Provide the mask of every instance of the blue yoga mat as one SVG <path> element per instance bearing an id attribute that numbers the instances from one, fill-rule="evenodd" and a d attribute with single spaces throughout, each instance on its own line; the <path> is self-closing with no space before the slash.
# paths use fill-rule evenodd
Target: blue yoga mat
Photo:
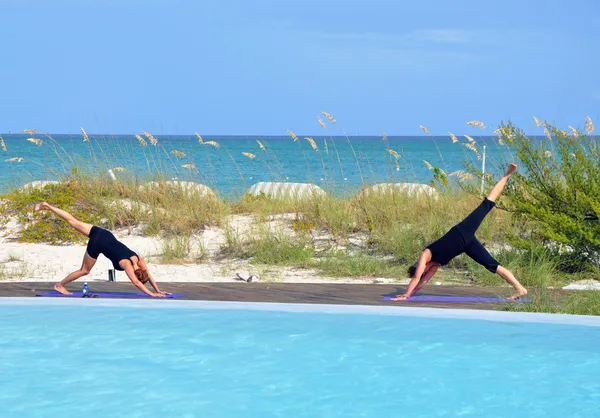
<path id="1" fill-rule="evenodd" d="M 95 295 L 99 298 L 112 298 L 135 299 L 166 299 L 177 298 L 185 296 L 185 294 L 174 294 L 165 296 L 160 298 L 156 297 L 152 297 L 144 293 L 114 292 L 89 292 L 90 298 L 94 298 Z M 56 291 L 52 291 L 42 294 L 36 296 L 41 297 L 52 297 L 75 298 L 82 298 L 83 296 L 82 292 L 74 292 L 70 295 L 64 295 Z"/>
<path id="2" fill-rule="evenodd" d="M 442 302 L 465 303 L 494 303 L 511 302 L 515 303 L 532 302 L 531 298 L 520 298 L 516 300 L 509 300 L 504 298 L 494 297 L 457 296 L 445 296 L 423 295 L 417 295 L 409 298 L 405 302 Z M 384 301 L 390 301 L 394 296 L 385 296 L 381 299 Z"/>

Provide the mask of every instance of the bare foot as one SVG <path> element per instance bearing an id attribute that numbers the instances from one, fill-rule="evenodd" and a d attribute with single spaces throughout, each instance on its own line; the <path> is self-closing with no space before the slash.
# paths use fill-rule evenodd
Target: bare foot
<path id="1" fill-rule="evenodd" d="M 59 284 L 55 284 L 53 288 L 54 288 L 54 290 L 64 295 L 71 295 L 72 293 L 68 291 L 65 287 Z"/>
<path id="2" fill-rule="evenodd" d="M 523 296 L 527 295 L 528 292 L 527 291 L 524 287 L 523 289 L 506 299 L 512 300 L 516 300 Z"/>
<path id="3" fill-rule="evenodd" d="M 513 163 L 511 163 L 508 168 L 505 175 L 508 176 L 509 176 L 517 169 L 517 165 Z"/>
<path id="4" fill-rule="evenodd" d="M 34 212 L 36 212 L 42 210 L 47 210 L 49 205 L 45 202 L 39 202 L 41 203 L 37 203 L 34 207 Z"/>

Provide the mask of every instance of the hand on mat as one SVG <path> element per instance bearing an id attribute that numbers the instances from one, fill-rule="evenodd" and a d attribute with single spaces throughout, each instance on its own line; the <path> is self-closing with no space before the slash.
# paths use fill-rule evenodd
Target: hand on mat
<path id="1" fill-rule="evenodd" d="M 405 301 L 409 298 L 405 295 L 403 293 L 402 295 L 398 295 L 393 298 L 390 299 L 393 301 Z"/>
<path id="2" fill-rule="evenodd" d="M 159 291 L 158 294 L 162 296 L 172 295 L 172 293 L 164 291 Z"/>

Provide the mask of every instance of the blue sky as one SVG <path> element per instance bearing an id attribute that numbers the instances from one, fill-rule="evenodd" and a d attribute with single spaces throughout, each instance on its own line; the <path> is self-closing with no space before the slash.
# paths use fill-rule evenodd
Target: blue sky
<path id="1" fill-rule="evenodd" d="M 55 133 L 77 132 L 81 126 L 94 133 L 132 133 L 146 130 L 156 134 L 242 134 L 279 135 L 290 129 L 301 134 L 333 133 L 407 135 L 420 134 L 419 124 L 427 127 L 433 134 L 474 133 L 464 122 L 477 119 L 492 127 L 509 118 L 529 132 L 537 132 L 531 116 L 561 125 L 582 126 L 586 115 L 599 120 L 600 82 L 595 70 L 598 65 L 600 45 L 600 2 L 589 0 L 417 1 L 385 0 L 355 1 L 207 0 L 1 0 L 0 5 L 0 34 L 1 50 L 0 133 L 32 128 Z M 325 131 L 317 125 L 317 117 L 322 110 L 332 113 L 339 122 Z"/>

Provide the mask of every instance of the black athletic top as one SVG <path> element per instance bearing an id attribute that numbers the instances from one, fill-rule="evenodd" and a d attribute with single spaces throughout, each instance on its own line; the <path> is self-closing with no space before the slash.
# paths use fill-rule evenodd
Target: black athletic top
<path id="1" fill-rule="evenodd" d="M 137 254 L 119 241 L 116 238 L 110 231 L 93 225 L 90 232 L 87 248 L 87 254 L 96 260 L 101 253 L 110 260 L 116 270 L 124 271 L 125 270 L 118 265 L 121 260 L 128 259 L 133 256 L 137 256 Z"/>
<path id="2" fill-rule="evenodd" d="M 466 243 L 464 238 L 458 227 L 459 226 L 453 226 L 446 234 L 436 241 L 431 244 L 427 247 L 432 253 L 432 257 L 431 262 L 435 262 L 444 265 L 448 264 L 452 259 L 465 251 L 467 243 Z"/>

